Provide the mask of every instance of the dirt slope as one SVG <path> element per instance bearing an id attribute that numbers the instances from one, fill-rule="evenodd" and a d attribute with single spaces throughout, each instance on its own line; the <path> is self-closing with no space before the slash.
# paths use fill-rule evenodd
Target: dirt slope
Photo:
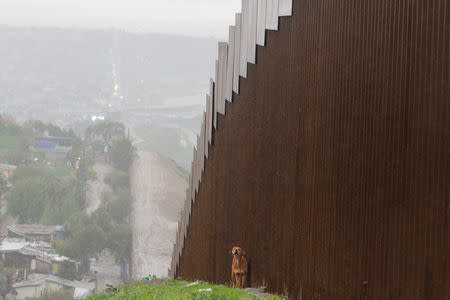
<path id="1" fill-rule="evenodd" d="M 98 208 L 102 202 L 102 196 L 103 192 L 109 189 L 109 186 L 105 184 L 104 180 L 106 176 L 113 170 L 113 167 L 104 163 L 97 162 L 93 167 L 96 173 L 97 179 L 88 182 L 87 199 L 87 205 L 88 203 L 87 212 L 90 214 Z"/>

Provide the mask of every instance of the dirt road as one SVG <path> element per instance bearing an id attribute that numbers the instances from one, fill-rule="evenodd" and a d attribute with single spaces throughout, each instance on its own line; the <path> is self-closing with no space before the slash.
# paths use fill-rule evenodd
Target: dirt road
<path id="1" fill-rule="evenodd" d="M 106 288 L 106 284 L 118 285 L 122 282 L 120 276 L 120 267 L 115 262 L 113 257 L 104 250 L 98 259 L 91 263 L 91 272 L 97 281 L 97 292 L 104 290 Z M 98 208 L 102 202 L 102 196 L 103 192 L 109 190 L 110 188 L 104 181 L 105 176 L 110 173 L 113 169 L 112 167 L 102 162 L 96 162 L 93 167 L 96 173 L 97 179 L 87 182 L 87 206 L 86 210 L 89 215 Z"/>
<path id="2" fill-rule="evenodd" d="M 96 210 L 100 205 L 102 201 L 102 193 L 110 188 L 104 182 L 104 177 L 114 169 L 105 163 L 101 163 L 97 162 L 93 167 L 97 175 L 97 179 L 92 181 L 88 181 L 87 196 L 87 210 L 88 214 L 89 214 Z"/>
<path id="3" fill-rule="evenodd" d="M 122 283 L 120 275 L 120 267 L 115 263 L 114 259 L 111 254 L 107 251 L 103 251 L 101 255 L 96 260 L 91 263 L 91 272 L 97 280 L 97 287 L 96 291 L 99 292 L 105 290 L 108 284 L 116 286 Z"/>
<path id="4" fill-rule="evenodd" d="M 140 153 L 138 159 L 136 159 L 130 171 L 131 190 L 134 200 L 133 211 L 131 215 L 132 239 L 132 278 L 139 278 L 150 274 L 160 276 L 166 276 L 171 261 L 172 249 L 175 238 L 178 218 L 184 201 L 187 182 L 177 173 L 173 162 L 156 153 Z"/>

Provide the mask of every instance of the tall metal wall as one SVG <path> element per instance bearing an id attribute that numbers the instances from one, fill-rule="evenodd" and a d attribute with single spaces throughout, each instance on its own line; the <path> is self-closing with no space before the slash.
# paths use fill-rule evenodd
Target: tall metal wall
<path id="1" fill-rule="evenodd" d="M 450 299 L 450 244 L 449 87 L 450 1 L 441 0 L 293 0 L 292 17 L 280 17 L 279 31 L 266 31 L 266 47 L 257 46 L 256 64 L 248 64 L 247 78 L 240 77 L 240 94 L 233 93 L 233 103 L 226 102 L 226 115 L 219 115 L 203 173 L 193 206 L 179 264 L 174 271 L 176 276 L 225 283 L 230 283 L 231 256 L 228 251 L 237 244 L 246 250 L 250 266 L 250 282 L 252 286 L 267 285 L 270 292 L 288 293 L 291 299 Z"/>

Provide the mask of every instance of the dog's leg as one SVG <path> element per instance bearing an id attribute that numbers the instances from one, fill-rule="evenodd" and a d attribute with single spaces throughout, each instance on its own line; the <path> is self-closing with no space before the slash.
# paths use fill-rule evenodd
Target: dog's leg
<path id="1" fill-rule="evenodd" d="M 241 280 L 241 284 L 243 289 L 244 288 L 246 287 L 247 275 L 248 274 L 243 274 Z"/>
<path id="2" fill-rule="evenodd" d="M 235 285 L 235 275 L 232 269 L 231 276 L 232 286 L 234 289 Z"/>
<path id="3" fill-rule="evenodd" d="M 237 284 L 237 288 L 242 288 L 241 285 L 241 276 L 239 273 L 237 276 L 236 274 Z"/>

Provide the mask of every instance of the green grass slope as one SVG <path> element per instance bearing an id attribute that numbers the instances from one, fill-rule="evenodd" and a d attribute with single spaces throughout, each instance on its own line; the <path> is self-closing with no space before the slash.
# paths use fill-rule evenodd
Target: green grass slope
<path id="1" fill-rule="evenodd" d="M 203 282 L 198 282 L 194 283 L 183 281 L 178 281 L 171 279 L 153 279 L 152 281 L 144 280 L 117 288 L 118 289 L 110 288 L 109 290 L 88 298 L 85 300 L 102 300 L 106 299 L 111 300 L 148 300 L 152 299 L 159 300 L 210 300 L 220 300 L 261 299 L 257 297 L 249 294 L 245 290 L 229 288 L 223 285 L 214 285 Z M 264 299 L 271 300 L 275 300 L 279 298 L 272 296 Z"/>

